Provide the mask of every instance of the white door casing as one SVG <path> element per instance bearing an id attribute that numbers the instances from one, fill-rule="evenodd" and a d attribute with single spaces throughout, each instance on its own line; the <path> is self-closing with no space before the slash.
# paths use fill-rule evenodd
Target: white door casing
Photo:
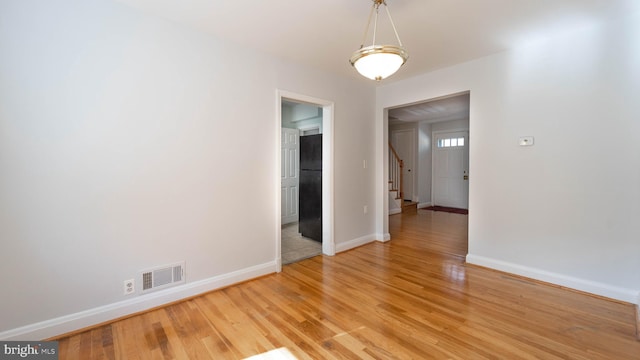
<path id="1" fill-rule="evenodd" d="M 450 207 L 468 209 L 468 201 L 469 183 L 468 179 L 469 149 L 469 131 L 456 131 L 454 132 L 434 132 L 432 137 L 433 141 L 433 168 L 432 195 L 433 205 Z M 459 146 L 461 138 L 464 145 Z"/>
<path id="2" fill-rule="evenodd" d="M 298 208 L 299 169 L 299 129 L 294 129 L 282 128 L 281 133 L 281 223 L 282 225 L 298 221 L 299 217 Z"/>
<path id="3" fill-rule="evenodd" d="M 322 155 L 322 224 L 323 230 L 322 251 L 324 255 L 333 256 L 336 252 L 334 217 L 334 120 L 335 104 L 330 101 L 277 89 L 276 98 L 275 124 L 277 128 L 276 137 L 282 137 L 282 104 L 285 99 L 292 101 L 315 105 L 322 108 L 322 132 L 323 136 Z M 276 213 L 274 218 L 276 247 L 275 245 L 276 272 L 282 271 L 281 254 L 281 228 L 282 196 L 276 196 Z M 276 163 L 276 170 L 274 174 L 274 180 L 275 192 L 282 192 L 281 182 L 277 180 L 281 177 L 282 160 L 281 155 L 281 141 L 274 142 L 274 155 Z"/>
<path id="4" fill-rule="evenodd" d="M 410 129 L 406 130 L 398 130 L 391 132 L 392 143 L 404 165 L 403 170 L 403 184 L 404 200 L 415 201 L 414 197 L 415 191 L 414 192 L 415 176 L 416 171 L 415 168 L 415 153 L 416 149 L 415 142 L 415 133 L 414 129 Z"/>

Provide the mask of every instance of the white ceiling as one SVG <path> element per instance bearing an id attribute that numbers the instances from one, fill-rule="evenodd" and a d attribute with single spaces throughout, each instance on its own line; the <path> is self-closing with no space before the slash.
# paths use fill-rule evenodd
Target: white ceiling
<path id="1" fill-rule="evenodd" d="M 561 32 L 608 21 L 627 12 L 638 10 L 640 0 L 386 0 L 402 42 L 410 55 L 408 62 L 393 76 L 385 80 L 381 84 L 392 82 L 444 67 L 507 50 Z M 297 62 L 362 81 L 371 81 L 358 75 L 348 62 L 351 53 L 359 48 L 372 0 L 276 0 L 270 1 L 248 0 L 115 0 L 141 10 L 208 33 L 215 37 L 256 49 L 286 60 Z M 417 121 L 437 122 L 465 117 L 469 110 L 469 95 L 459 96 L 427 102 L 390 110 L 390 122 Z M 378 31 L 378 43 L 397 43 L 384 13 L 382 11 Z"/>
<path id="2" fill-rule="evenodd" d="M 390 124 L 396 124 L 400 122 L 424 122 L 431 123 L 463 119 L 469 119 L 470 99 L 470 93 L 465 93 L 438 99 L 431 100 L 398 108 L 390 109 L 388 115 Z"/>
<path id="3" fill-rule="evenodd" d="M 639 0 L 386 0 L 402 41 L 411 57 L 399 72 L 381 83 L 388 83 L 433 70 L 503 51 L 530 39 L 603 21 L 637 8 Z M 257 49 L 287 60 L 301 63 L 353 78 L 360 78 L 348 62 L 351 53 L 359 48 L 372 0 L 275 0 L 271 1 L 249 0 L 114 0 L 205 32 L 216 37 Z M 382 42 L 395 44 L 392 31 L 382 11 L 378 34 Z"/>

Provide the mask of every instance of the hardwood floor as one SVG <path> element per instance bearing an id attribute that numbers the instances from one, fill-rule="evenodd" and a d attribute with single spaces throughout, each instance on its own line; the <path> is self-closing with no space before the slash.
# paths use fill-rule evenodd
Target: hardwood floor
<path id="1" fill-rule="evenodd" d="M 271 359 L 640 359 L 640 343 L 635 336 L 635 310 L 632 305 L 599 298 L 486 269 L 465 265 L 467 216 L 419 210 L 413 214 L 390 216 L 391 241 L 387 243 L 372 243 L 332 257 L 319 256 L 283 267 L 283 272 L 247 282 L 68 337 L 60 340 L 60 359 L 241 359 L 272 351 Z"/>

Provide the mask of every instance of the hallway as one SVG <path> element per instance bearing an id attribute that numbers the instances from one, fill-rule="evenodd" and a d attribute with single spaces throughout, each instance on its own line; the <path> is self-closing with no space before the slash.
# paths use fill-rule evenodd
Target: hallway
<path id="1" fill-rule="evenodd" d="M 413 248 L 417 251 L 426 251 L 436 253 L 441 253 L 460 257 L 463 261 L 468 252 L 468 241 L 467 237 L 468 229 L 468 215 L 455 214 L 430 210 L 418 209 L 417 213 L 397 214 L 389 217 L 389 231 L 391 235 L 391 239 L 395 243 L 399 242 Z"/>

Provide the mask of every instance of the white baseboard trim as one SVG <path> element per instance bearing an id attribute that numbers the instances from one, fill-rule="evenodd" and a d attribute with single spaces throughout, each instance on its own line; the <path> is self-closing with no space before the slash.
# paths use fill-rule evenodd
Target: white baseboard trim
<path id="1" fill-rule="evenodd" d="M 393 209 L 390 209 L 389 211 L 389 215 L 399 214 L 403 211 L 402 210 L 401 208 L 397 208 Z"/>
<path id="2" fill-rule="evenodd" d="M 469 254 L 465 257 L 467 263 L 481 266 L 534 279 L 601 296 L 634 304 L 640 302 L 640 291 L 632 289 L 618 287 L 598 282 L 582 279 L 538 269 L 476 255 Z"/>
<path id="3" fill-rule="evenodd" d="M 336 244 L 336 253 L 343 252 L 360 246 L 368 243 L 376 241 L 378 238 L 376 234 L 372 234 L 364 236 L 342 243 Z"/>
<path id="4" fill-rule="evenodd" d="M 138 296 L 122 301 L 41 322 L 6 331 L 0 333 L 0 340 L 7 341 L 15 340 L 28 341 L 34 341 L 46 339 L 86 328 L 167 304 L 231 285 L 276 272 L 277 266 L 276 261 L 262 264 L 225 274 L 185 284 L 177 287 L 171 288 L 148 294 Z"/>
<path id="5" fill-rule="evenodd" d="M 379 242 L 387 242 L 391 240 L 391 237 L 389 233 L 386 233 L 382 234 L 375 234 L 375 240 Z"/>
<path id="6" fill-rule="evenodd" d="M 419 208 L 426 208 L 431 206 L 433 204 L 430 202 L 423 202 L 425 203 L 420 203 L 416 206 Z"/>

